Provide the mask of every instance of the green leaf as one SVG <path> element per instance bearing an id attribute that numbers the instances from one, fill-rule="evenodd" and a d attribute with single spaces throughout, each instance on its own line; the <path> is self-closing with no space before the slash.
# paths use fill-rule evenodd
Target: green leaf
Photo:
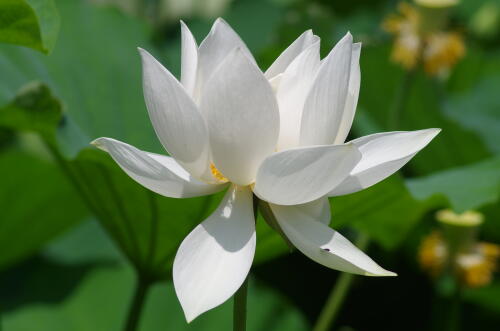
<path id="1" fill-rule="evenodd" d="M 431 206 L 431 204 L 421 202 L 413 198 L 406 188 L 403 182 L 399 176 L 395 175 L 365 190 L 352 194 L 344 196 L 332 198 L 330 200 L 332 212 L 332 221 L 331 225 L 334 229 L 338 229 L 348 225 L 353 227 L 367 234 L 386 249 L 393 249 L 402 242 L 410 231 L 421 217 Z"/>
<path id="2" fill-rule="evenodd" d="M 478 208 L 484 205 L 498 201 L 500 194 L 500 157 L 494 157 L 487 160 L 470 165 L 455 168 L 435 173 L 425 177 L 411 179 L 407 181 L 408 187 L 413 196 L 420 200 L 428 199 L 434 196 L 440 196 L 445 197 L 456 212 L 462 212 L 471 209 Z"/>
<path id="3" fill-rule="evenodd" d="M 452 97 L 446 105 L 445 110 L 446 116 L 461 124 L 464 128 L 468 128 L 482 138 L 483 142 L 488 146 L 489 150 L 493 153 L 500 154 L 500 111 L 500 100 L 498 97 L 498 86 L 500 86 L 500 77 L 496 76 L 489 76 L 481 79 L 473 89 L 464 93 L 457 94 Z"/>
<path id="4" fill-rule="evenodd" d="M 46 54 L 50 53 L 54 47 L 58 34 L 60 22 L 58 11 L 53 0 L 2 0 L 0 3 L 0 42 L 2 42 L 30 47 Z"/>
<path id="5" fill-rule="evenodd" d="M 87 215 L 87 211 L 73 189 L 55 165 L 50 162 L 41 159 L 18 151 L 7 151 L 0 154 L 0 173 L 2 173 L 2 183 L 0 187 L 0 201 L 2 201 L 2 216 L 0 222 L 0 269 L 4 269 L 10 265 L 32 254 L 49 241 L 62 233 L 82 220 Z"/>
<path id="6" fill-rule="evenodd" d="M 80 198 L 68 180 L 54 163 L 19 150 L 7 150 L 0 155 L 0 172 L 4 174 L 0 188 L 0 200 L 3 204 L 2 212 L 3 216 L 0 222 L 0 247 L 4 252 L 0 258 L 0 268 L 5 267 L 33 253 L 44 244 L 80 221 L 87 215 L 87 211 L 83 205 Z M 47 87 L 36 82 L 25 87 L 12 102 L 0 109 L 0 128 L 10 130 L 14 132 L 24 131 L 40 134 L 43 139 L 30 135 L 30 149 L 50 159 L 45 146 L 41 141 L 48 141 L 54 138 L 56 128 L 61 118 L 61 107 L 58 100 L 52 97 Z"/>
<path id="7" fill-rule="evenodd" d="M 124 261 L 123 255 L 113 242 L 109 236 L 95 219 L 90 219 L 78 224 L 62 236 L 58 237 L 46 246 L 43 251 L 43 255 L 53 261 L 66 265 L 89 264 L 95 262 Z"/>
<path id="8" fill-rule="evenodd" d="M 96 268 L 88 274 L 69 297 L 64 301 L 49 305 L 31 304 L 4 314 L 3 321 L 6 330 L 13 331 L 30 330 L 35 324 L 39 330 L 64 331 L 70 330 L 75 331 L 102 330 L 110 331 L 121 330 L 124 321 L 128 303 L 132 294 L 130 289 L 134 279 L 132 270 L 119 267 L 114 268 Z M 172 283 L 155 285 L 148 297 L 139 330 L 143 331 L 164 330 L 230 330 L 232 323 L 232 300 L 204 314 L 191 323 L 187 324 L 175 294 Z M 249 290 L 248 305 L 249 318 L 247 327 L 248 331 L 271 330 L 304 331 L 310 329 L 304 317 L 282 297 L 272 290 L 257 282 L 251 281 Z M 45 286 L 54 286 L 55 279 L 48 278 Z M 30 282 L 37 282 L 34 278 Z"/>
<path id="9" fill-rule="evenodd" d="M 53 97 L 48 87 L 40 83 L 35 82 L 24 86 L 12 102 L 0 109 L 0 127 L 3 127 L 18 131 L 25 131 L 37 133 L 48 139 L 53 139 L 56 133 L 56 129 L 61 121 L 62 111 L 62 107 L 58 100 Z"/>
<path id="10" fill-rule="evenodd" d="M 482 307 L 488 309 L 497 313 L 500 312 L 500 282 L 494 282 L 487 286 L 481 288 L 469 289 L 464 290 L 464 300 L 468 302 L 473 303 Z"/>

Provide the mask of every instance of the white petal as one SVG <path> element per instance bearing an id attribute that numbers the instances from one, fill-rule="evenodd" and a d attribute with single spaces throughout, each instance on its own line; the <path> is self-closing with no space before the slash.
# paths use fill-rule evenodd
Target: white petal
<path id="1" fill-rule="evenodd" d="M 145 99 L 152 124 L 158 137 L 168 153 L 193 175 L 199 178 L 208 170 L 208 131 L 204 120 L 196 105 L 175 77 L 166 69 L 151 55 L 143 49 L 139 49 L 142 58 L 143 68 L 143 86 Z"/>
<path id="2" fill-rule="evenodd" d="M 300 125 L 304 104 L 312 83 L 320 64 L 320 54 L 319 56 L 320 43 L 317 42 L 310 46 L 294 59 L 282 75 L 278 90 L 276 95 L 278 102 L 280 114 L 280 134 L 278 142 L 278 150 L 282 150 L 298 146 L 299 145 Z"/>
<path id="3" fill-rule="evenodd" d="M 315 145 L 332 144 L 337 134 L 346 102 L 348 88 L 351 63 L 352 47 L 352 36 L 348 33 L 343 39 L 339 41 L 327 57 L 321 64 L 314 82 L 306 99 L 302 116 L 300 138 L 300 143 L 302 146 Z"/>
<path id="4" fill-rule="evenodd" d="M 370 135 L 350 141 L 358 147 L 362 155 L 362 159 L 356 166 L 348 177 L 342 183 L 329 193 L 329 196 L 337 196 L 356 192 L 373 185 L 381 181 L 394 173 L 407 163 L 414 155 L 428 144 L 441 130 L 439 129 L 428 129 L 424 130 L 412 131 L 404 132 L 404 131 L 380 133 Z"/>
<path id="5" fill-rule="evenodd" d="M 232 182 L 241 185 L 247 185 L 253 182 L 258 168 L 264 158 L 274 151 L 279 133 L 279 116 L 278 107 L 271 86 L 257 66 L 249 60 L 245 54 L 238 48 L 231 52 L 213 75 L 206 87 L 201 103 L 203 111 L 207 116 L 211 149 L 213 162 L 219 171 Z"/>
<path id="6" fill-rule="evenodd" d="M 185 89 L 191 97 L 194 97 L 194 92 L 196 81 L 198 61 L 198 47 L 196 41 L 191 32 L 185 23 L 181 19 L 182 47 L 181 76 L 181 82 Z"/>
<path id="7" fill-rule="evenodd" d="M 245 44 L 234 30 L 230 27 L 228 23 L 219 17 L 213 25 L 211 30 L 207 36 L 200 45 L 199 52 L 197 87 L 198 98 L 201 98 L 201 94 L 204 90 L 204 87 L 211 76 L 229 53 L 236 48 L 240 48 L 243 53 L 255 64 L 255 60 Z"/>
<path id="8" fill-rule="evenodd" d="M 289 211 L 294 213 L 299 216 L 309 219 L 309 218 L 322 223 L 329 226 L 331 219 L 331 213 L 329 201 L 327 197 L 322 197 L 322 198 L 312 201 L 308 203 L 288 206 L 286 206 Z"/>
<path id="9" fill-rule="evenodd" d="M 270 204 L 271 208 L 282 230 L 290 241 L 304 254 L 316 262 L 330 268 L 346 272 L 370 276 L 395 276 L 396 274 L 382 268 L 369 257 L 355 246 L 339 233 L 310 217 L 305 216 L 304 213 L 296 213 L 293 207 L 276 205 Z"/>
<path id="10" fill-rule="evenodd" d="M 264 161 L 258 171 L 254 189 L 254 193 L 264 200 L 275 204 L 288 205 L 303 204 L 317 199 L 325 195 L 345 179 L 360 159 L 361 155 L 355 146 L 351 144 L 339 145 L 316 146 L 291 149 L 273 154 Z"/>
<path id="11" fill-rule="evenodd" d="M 183 308 L 188 323 L 201 314 L 221 304 L 231 297 L 239 288 L 247 276 L 253 260 L 256 242 L 255 225 L 252 202 L 252 192 L 247 188 L 233 186 L 228 192 L 218 208 L 213 214 L 194 229 L 182 242 L 175 258 L 173 268 L 173 279 L 176 293 Z"/>
<path id="12" fill-rule="evenodd" d="M 361 49 L 361 43 L 355 43 L 352 47 L 352 52 L 350 72 L 348 91 L 347 97 L 342 117 L 334 144 L 341 144 L 345 142 L 352 125 L 357 105 L 361 79 L 361 75 L 359 61 Z"/>
<path id="13" fill-rule="evenodd" d="M 194 178 L 185 170 L 171 157 L 145 152 L 125 143 L 109 138 L 99 138 L 91 143 L 97 147 L 109 153 L 118 165 L 133 179 L 148 189 L 161 195 L 174 198 L 183 198 L 200 196 L 214 193 L 223 190 L 227 185 L 218 185 L 208 184 L 201 182 Z"/>
<path id="14" fill-rule="evenodd" d="M 265 74 L 266 78 L 271 79 L 277 75 L 284 72 L 290 63 L 303 51 L 315 42 L 319 42 L 319 37 L 313 35 L 312 30 L 307 30 L 296 39 L 293 43 L 289 45 L 287 49 L 280 54 L 280 55 L 274 62 L 266 71 Z"/>
<path id="15" fill-rule="evenodd" d="M 278 89 L 281 82 L 282 74 L 279 74 L 273 77 L 274 78 L 269 79 L 269 82 L 272 88 L 274 93 L 276 93 Z"/>

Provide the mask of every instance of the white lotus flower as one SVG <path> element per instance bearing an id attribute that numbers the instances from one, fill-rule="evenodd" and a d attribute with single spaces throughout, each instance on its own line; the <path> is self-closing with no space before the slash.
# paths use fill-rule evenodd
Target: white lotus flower
<path id="1" fill-rule="evenodd" d="M 352 123 L 357 102 L 360 83 L 359 57 L 361 45 L 352 43 L 352 36 L 348 33 L 322 61 L 319 56 L 319 38 L 307 31 L 285 50 L 266 72 L 262 73 L 245 44 L 224 20 L 218 19 L 199 47 L 186 25 L 182 23 L 182 62 L 180 82 L 145 50 L 139 49 L 142 57 L 144 95 L 151 121 L 160 141 L 171 156 L 166 156 L 145 152 L 125 143 L 109 138 L 99 138 L 93 143 L 110 154 L 129 176 L 150 190 L 167 197 L 180 198 L 205 195 L 228 189 L 218 209 L 185 238 L 176 254 L 173 271 L 175 289 L 188 321 L 225 301 L 236 292 L 247 276 L 254 256 L 256 240 L 252 193 L 268 203 L 285 235 L 303 253 L 315 261 L 333 269 L 370 276 L 390 276 L 395 274 L 382 268 L 340 234 L 329 227 L 330 215 L 328 197 L 359 191 L 384 179 L 399 169 L 436 136 L 438 129 L 374 134 L 344 143 Z"/>

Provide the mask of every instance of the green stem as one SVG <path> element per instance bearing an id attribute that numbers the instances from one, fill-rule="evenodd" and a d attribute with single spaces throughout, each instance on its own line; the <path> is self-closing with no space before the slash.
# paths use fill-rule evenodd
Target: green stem
<path id="1" fill-rule="evenodd" d="M 413 80 L 416 70 L 412 69 L 413 70 L 406 71 L 403 77 L 396 94 L 388 117 L 388 121 L 387 125 L 389 130 L 396 130 L 400 129 L 400 124 L 403 111 L 406 106 L 407 102 L 410 92 Z"/>
<path id="2" fill-rule="evenodd" d="M 245 280 L 234 296 L 233 311 L 233 331 L 246 331 L 247 304 L 248 280 L 248 275 Z"/>
<path id="3" fill-rule="evenodd" d="M 447 331 L 460 331 L 460 321 L 461 299 L 461 294 L 462 290 L 460 284 L 455 284 L 454 292 L 449 305 L 448 322 L 448 326 Z"/>
<path id="4" fill-rule="evenodd" d="M 333 288 L 326 302 L 314 327 L 313 331 L 328 331 L 334 323 L 351 286 L 355 275 L 348 273 L 342 273 Z M 364 250 L 368 247 L 370 239 L 368 235 L 360 233 L 355 243 L 359 249 Z"/>
<path id="5" fill-rule="evenodd" d="M 233 331 L 246 331 L 247 307 L 248 278 L 248 274 L 243 283 L 238 290 L 234 295 L 233 300 Z M 258 216 L 259 200 L 257 196 L 253 195 L 253 204 L 254 218 L 256 221 Z"/>
<path id="6" fill-rule="evenodd" d="M 152 283 L 144 278 L 138 275 L 135 291 L 130 305 L 128 314 L 125 326 L 123 331 L 133 331 L 137 330 L 140 320 L 141 314 L 143 310 L 146 299 L 147 294 L 150 287 Z"/>

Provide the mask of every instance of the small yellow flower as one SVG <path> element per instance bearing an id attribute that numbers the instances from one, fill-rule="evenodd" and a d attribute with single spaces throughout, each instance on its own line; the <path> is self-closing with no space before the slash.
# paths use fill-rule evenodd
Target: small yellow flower
<path id="1" fill-rule="evenodd" d="M 493 273 L 497 267 L 497 261 L 500 256 L 500 246 L 495 244 L 476 241 L 475 235 L 484 218 L 482 214 L 474 211 L 468 211 L 458 214 L 449 209 L 441 210 L 436 213 L 436 218 L 442 226 L 441 230 L 435 230 L 423 239 L 418 254 L 418 259 L 422 269 L 428 272 L 432 277 L 436 278 L 445 273 L 453 275 L 459 282 L 468 287 L 478 287 L 486 285 L 490 283 L 493 277 Z"/>
<path id="2" fill-rule="evenodd" d="M 453 32 L 438 32 L 430 35 L 427 39 L 427 44 L 424 50 L 424 67 L 427 73 L 434 75 L 438 74 L 443 71 L 447 71 L 457 63 L 459 59 L 463 57 L 465 53 L 465 47 L 460 34 Z"/>
<path id="3" fill-rule="evenodd" d="M 431 234 L 424 238 L 421 244 L 419 252 L 419 262 L 422 268 L 423 269 L 429 272 L 430 275 L 434 277 L 438 276 L 441 272 L 446 261 L 447 256 L 447 252 L 446 247 L 439 232 L 434 230 Z"/>
<path id="4" fill-rule="evenodd" d="M 490 243 L 480 243 L 475 248 L 476 252 L 466 254 L 462 254 L 457 257 L 457 269 L 459 278 L 463 284 L 469 287 L 480 287 L 490 284 L 493 277 L 493 273 L 496 269 L 497 265 L 497 259 L 500 252 L 500 247 Z"/>
<path id="5" fill-rule="evenodd" d="M 398 8 L 400 15 L 393 14 L 388 16 L 383 22 L 382 27 L 384 30 L 394 35 L 395 39 L 391 57 L 393 61 L 400 64 L 405 68 L 409 70 L 414 68 L 416 66 L 422 42 L 418 32 L 419 20 L 420 18 L 417 11 L 407 3 L 402 2 L 398 4 Z"/>
<path id="6" fill-rule="evenodd" d="M 382 28 L 394 36 L 394 43 L 391 55 L 392 61 L 401 65 L 408 70 L 415 68 L 421 61 L 425 71 L 431 75 L 437 75 L 447 71 L 454 66 L 465 53 L 465 48 L 462 37 L 459 33 L 455 32 L 441 31 L 428 31 L 424 33 L 422 28 L 425 23 L 426 17 L 422 15 L 415 7 L 405 2 L 401 2 L 398 6 L 399 14 L 393 14 L 388 16 L 382 24 Z"/>

